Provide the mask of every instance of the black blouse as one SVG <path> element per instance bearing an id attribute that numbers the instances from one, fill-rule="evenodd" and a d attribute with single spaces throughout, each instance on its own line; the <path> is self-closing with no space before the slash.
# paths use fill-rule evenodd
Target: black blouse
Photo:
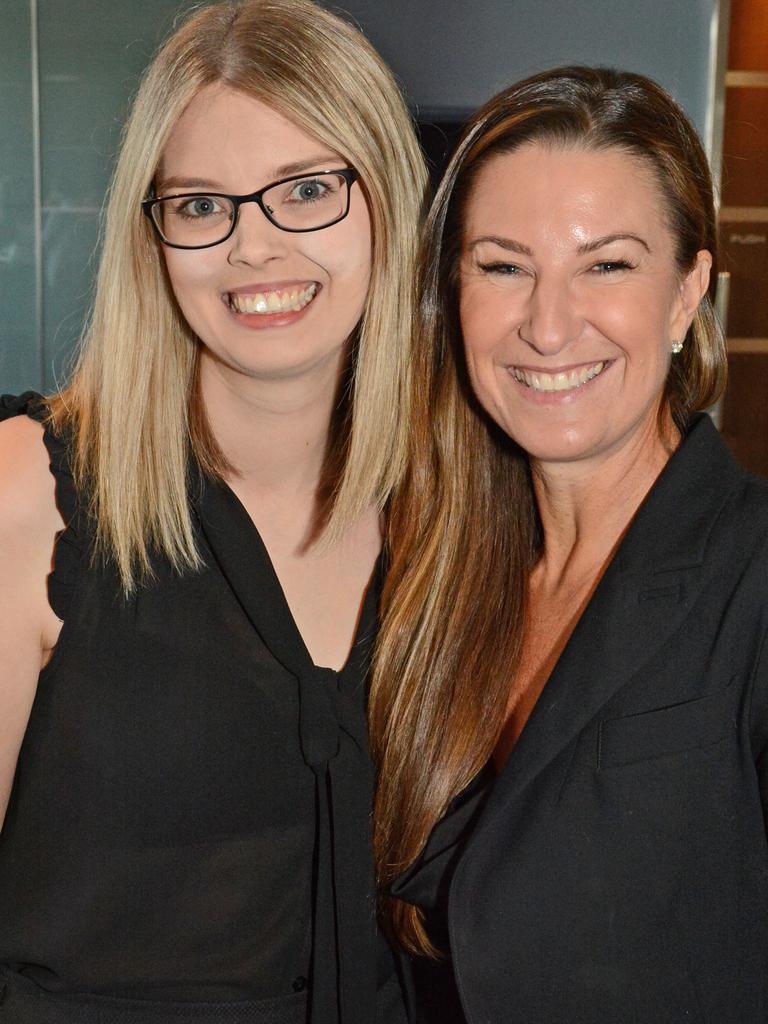
<path id="1" fill-rule="evenodd" d="M 263 1021 L 357 1024 L 376 1019 L 375 921 L 370 841 L 371 768 L 366 737 L 365 678 L 376 617 L 378 570 L 369 588 L 349 661 L 340 673 L 314 665 L 298 631 L 263 542 L 232 490 L 202 479 L 192 488 L 191 503 L 204 568 L 178 575 L 161 557 L 154 561 L 155 578 L 126 600 L 113 565 L 92 563 L 92 530 L 74 487 L 64 444 L 46 428 L 45 437 L 64 522 L 49 583 L 49 601 L 64 625 L 52 659 L 42 673 L 20 756 L 0 847 L 0 963 L 20 1005 L 27 1000 L 107 1001 L 106 1021 L 135 1020 L 119 1014 L 136 1006 L 164 1021 L 174 1009 L 196 1021 Z M 46 413 L 38 397 L 0 400 L 0 419 L 24 413 L 41 421 Z"/>

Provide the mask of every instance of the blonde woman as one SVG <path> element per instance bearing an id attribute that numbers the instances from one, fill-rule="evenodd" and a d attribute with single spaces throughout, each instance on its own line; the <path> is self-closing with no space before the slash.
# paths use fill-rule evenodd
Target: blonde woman
<path id="1" fill-rule="evenodd" d="M 57 396 L 3 399 L 0 438 L 0 847 L 2 1013 L 16 1024 L 146 1024 L 150 1022 L 351 1024 L 400 1017 L 402 1009 L 390 959 L 377 964 L 369 827 L 371 773 L 366 744 L 364 674 L 376 616 L 382 506 L 402 471 L 412 258 L 425 174 L 410 121 L 390 74 L 357 30 L 307 0 L 251 0 L 215 5 L 193 15 L 162 49 L 139 88 L 112 186 L 94 311 L 73 381 Z"/>

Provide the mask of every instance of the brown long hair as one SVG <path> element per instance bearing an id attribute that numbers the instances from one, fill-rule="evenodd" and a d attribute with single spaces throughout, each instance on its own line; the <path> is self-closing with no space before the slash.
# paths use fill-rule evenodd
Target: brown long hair
<path id="1" fill-rule="evenodd" d="M 383 887 L 418 857 L 437 819 L 491 756 L 504 722 L 510 685 L 521 646 L 527 576 L 538 555 L 540 532 L 526 455 L 492 424 L 475 402 L 467 382 L 458 315 L 457 276 L 463 213 L 478 173 L 491 157 L 533 141 L 595 150 L 618 148 L 644 160 L 654 171 L 676 244 L 676 259 L 681 275 L 690 270 L 699 249 L 716 254 L 716 225 L 710 174 L 700 141 L 681 108 L 662 88 L 643 76 L 606 69 L 567 66 L 531 77 L 497 95 L 473 117 L 447 170 L 428 218 L 421 259 L 419 323 L 413 349 L 411 470 L 393 502 L 389 540 L 391 567 L 383 598 L 383 622 L 372 684 L 370 715 L 372 742 L 379 769 L 375 830 L 377 869 Z M 680 355 L 674 359 L 666 385 L 666 399 L 678 425 L 692 412 L 715 401 L 725 383 L 725 347 L 712 307 L 716 275 L 713 271 L 710 293 L 700 304 Z M 417 909 L 389 898 L 384 910 L 394 933 L 411 951 L 434 953 Z"/>

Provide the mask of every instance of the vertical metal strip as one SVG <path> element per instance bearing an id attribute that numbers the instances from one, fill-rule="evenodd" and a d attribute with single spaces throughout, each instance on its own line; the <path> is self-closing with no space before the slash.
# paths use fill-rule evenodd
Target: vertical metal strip
<path id="1" fill-rule="evenodd" d="M 731 8 L 731 0 L 715 0 L 710 25 L 710 45 L 708 75 L 708 96 L 704 143 L 712 174 L 716 215 L 720 217 L 723 138 L 724 134 L 726 79 Z M 719 273 L 716 295 L 716 313 L 719 317 L 724 330 L 727 331 L 727 307 L 729 288 L 729 274 Z M 721 429 L 724 395 L 721 395 L 717 402 L 707 410 L 718 430 Z"/>
<path id="2" fill-rule="evenodd" d="M 31 73 L 32 123 L 32 145 L 34 212 L 35 308 L 37 350 L 37 367 L 40 391 L 45 391 L 45 353 L 44 324 L 42 198 L 41 125 L 40 94 L 39 35 L 39 15 L 38 0 L 30 0 Z"/>
<path id="3" fill-rule="evenodd" d="M 708 74 L 708 97 L 704 141 L 715 187 L 715 200 L 718 210 L 720 203 L 721 168 L 725 110 L 725 92 L 730 22 L 730 0 L 715 0 L 710 25 L 710 44 Z"/>

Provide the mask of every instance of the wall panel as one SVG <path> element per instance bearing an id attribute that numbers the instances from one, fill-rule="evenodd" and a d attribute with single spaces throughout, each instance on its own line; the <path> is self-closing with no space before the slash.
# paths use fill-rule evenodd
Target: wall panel
<path id="1" fill-rule="evenodd" d="M 710 91 L 711 25 L 719 7 L 718 0 L 592 0 L 588 3 L 539 0 L 442 0 L 439 4 L 421 0 L 341 0 L 340 5 L 356 18 L 401 77 L 410 100 L 429 116 L 435 110 L 469 111 L 518 78 L 549 67 L 571 62 L 608 64 L 639 71 L 657 78 L 682 102 L 703 134 L 706 130 Z"/>
<path id="2" fill-rule="evenodd" d="M 0 392 L 15 392 L 40 385 L 40 354 L 37 323 L 36 239 L 32 67 L 30 56 L 33 42 L 29 0 L 3 0 L 2 25 L 0 32 L 0 110 L 2 114 L 0 137 Z"/>
<path id="3" fill-rule="evenodd" d="M 91 302 L 102 205 L 120 138 L 120 131 L 139 77 L 161 39 L 171 29 L 176 13 L 186 5 L 168 0 L 134 0 L 129 4 L 110 4 L 107 18 L 102 0 L 39 0 L 40 105 L 43 239 L 43 282 L 42 339 L 45 388 L 54 388 L 66 375 Z"/>
<path id="4" fill-rule="evenodd" d="M 90 301 L 101 207 L 128 102 L 140 73 L 177 16 L 198 5 L 198 0 L 134 0 L 126 5 L 98 0 L 2 0 L 3 18 L 0 34 L 0 390 L 55 386 L 69 362 Z M 654 74 L 678 96 L 704 130 L 710 98 L 709 64 L 710 28 L 719 0 L 692 0 L 670 5 L 667 0 L 595 0 L 587 5 L 550 0 L 448 0 L 329 0 L 329 6 L 347 8 L 393 65 L 412 102 L 431 117 L 435 110 L 468 110 L 515 77 L 559 62 L 577 60 L 620 64 Z M 35 141 L 39 142 L 40 176 L 35 176 Z M 39 47 L 30 28 L 37 19 Z M 39 81 L 39 106 L 31 86 Z M 40 119 L 40 134 L 34 132 L 36 110 Z"/>

